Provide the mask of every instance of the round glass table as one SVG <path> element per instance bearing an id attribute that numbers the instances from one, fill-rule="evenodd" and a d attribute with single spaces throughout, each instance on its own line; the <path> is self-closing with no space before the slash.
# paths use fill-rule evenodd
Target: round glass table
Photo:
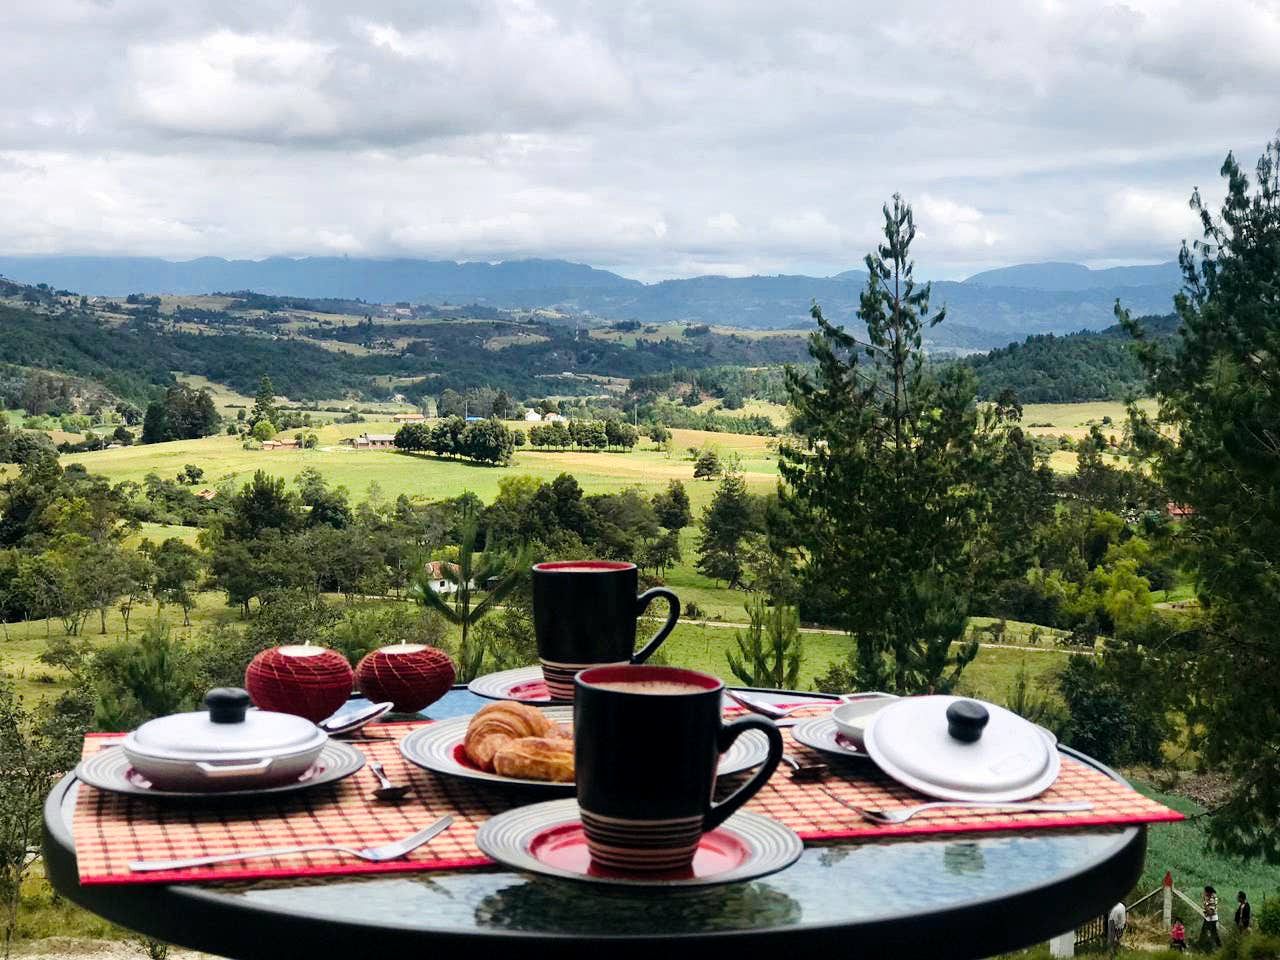
<path id="1" fill-rule="evenodd" d="M 692 890 L 639 891 L 534 877 L 498 867 L 375 877 L 212 885 L 79 886 L 71 819 L 78 782 L 68 774 L 46 799 L 44 852 L 47 877 L 62 896 L 111 921 L 169 943 L 235 958 L 404 955 L 489 956 L 508 948 L 513 956 L 600 957 L 608 950 L 645 946 L 660 951 L 664 960 L 730 951 L 739 956 L 780 956 L 782 951 L 836 949 L 874 956 L 980 957 L 1040 942 L 1105 911 L 1126 894 L 1141 874 L 1147 838 L 1143 827 L 1095 828 L 1016 835 L 809 844 L 795 865 L 759 880 Z M 472 713 L 486 702 L 457 688 L 425 713 L 433 718 Z M 1114 776 L 1110 771 L 1080 754 L 1060 748 Z"/>

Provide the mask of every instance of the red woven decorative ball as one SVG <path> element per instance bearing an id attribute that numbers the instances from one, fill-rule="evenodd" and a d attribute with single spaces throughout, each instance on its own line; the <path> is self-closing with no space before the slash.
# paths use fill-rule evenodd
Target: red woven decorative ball
<path id="1" fill-rule="evenodd" d="M 353 686 L 353 671 L 347 660 L 337 652 L 321 647 L 299 646 L 284 646 L 266 650 L 254 657 L 245 671 L 245 687 L 256 706 L 264 710 L 294 714 L 318 722 L 334 714 L 350 696 Z"/>
<path id="2" fill-rule="evenodd" d="M 453 662 L 445 652 L 434 647 L 418 644 L 399 644 L 381 648 L 365 656 L 356 667 L 356 680 L 359 691 L 372 702 L 392 702 L 396 713 L 415 713 L 441 698 L 453 685 L 456 674 Z"/>

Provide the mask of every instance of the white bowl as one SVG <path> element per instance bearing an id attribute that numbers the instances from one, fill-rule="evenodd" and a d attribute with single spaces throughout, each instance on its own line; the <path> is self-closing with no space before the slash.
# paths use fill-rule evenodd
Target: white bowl
<path id="1" fill-rule="evenodd" d="M 837 728 L 844 737 L 861 749 L 864 744 L 864 733 L 875 714 L 885 706 L 899 698 L 889 694 L 878 694 L 844 703 L 832 710 L 831 717 Z"/>

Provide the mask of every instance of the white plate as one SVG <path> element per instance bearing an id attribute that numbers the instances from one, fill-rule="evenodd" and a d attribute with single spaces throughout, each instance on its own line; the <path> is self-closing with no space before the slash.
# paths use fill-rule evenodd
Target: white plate
<path id="1" fill-rule="evenodd" d="M 399 745 L 401 753 L 409 762 L 437 773 L 498 785 L 537 789 L 549 793 L 572 793 L 576 787 L 573 783 L 558 782 L 508 777 L 480 770 L 461 761 L 457 755 L 464 740 L 471 716 L 461 716 L 430 723 L 410 733 L 401 740 Z M 768 739 L 762 731 L 750 730 L 737 738 L 720 759 L 717 775 L 725 776 L 746 771 L 762 764 L 768 757 Z M 573 707 L 543 707 L 550 718 L 568 728 L 573 723 Z"/>

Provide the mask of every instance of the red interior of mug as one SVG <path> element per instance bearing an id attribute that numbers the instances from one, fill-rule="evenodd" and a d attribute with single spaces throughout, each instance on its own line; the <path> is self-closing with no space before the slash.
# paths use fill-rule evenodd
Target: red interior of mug
<path id="1" fill-rule="evenodd" d="M 591 668 L 578 673 L 578 678 L 583 684 L 663 682 L 695 686 L 701 691 L 714 691 L 723 688 L 722 681 L 713 676 L 684 668 L 664 666 L 636 665 L 621 664 Z"/>

